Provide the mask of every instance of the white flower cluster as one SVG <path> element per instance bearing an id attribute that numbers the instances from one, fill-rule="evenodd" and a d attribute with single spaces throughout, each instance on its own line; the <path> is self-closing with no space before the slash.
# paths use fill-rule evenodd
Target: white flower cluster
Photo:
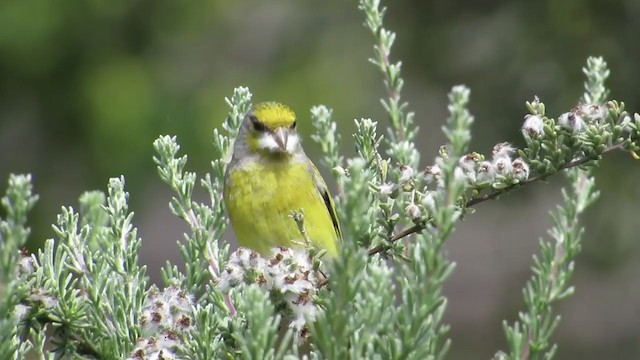
<path id="1" fill-rule="evenodd" d="M 20 250 L 20 259 L 18 263 L 18 272 L 20 277 L 28 276 L 34 273 L 35 269 L 35 261 L 33 257 L 25 250 Z"/>
<path id="2" fill-rule="evenodd" d="M 193 326 L 192 314 L 193 296 L 182 291 L 177 285 L 170 285 L 160 292 L 156 287 L 152 287 L 143 305 L 140 317 L 140 322 L 144 335 L 152 335 L 161 330 L 167 329 L 179 332 L 187 330 Z"/>
<path id="3" fill-rule="evenodd" d="M 585 122 L 579 111 L 574 111 L 569 112 L 565 113 L 559 116 L 558 121 L 561 127 L 570 131 L 574 133 L 579 133 L 583 131 L 585 127 Z"/>
<path id="4" fill-rule="evenodd" d="M 436 181 L 438 188 L 442 188 L 444 184 L 441 174 L 441 168 L 438 162 L 440 162 L 442 158 L 438 158 L 435 165 L 431 166 L 427 166 L 424 171 L 425 183 L 429 184 Z"/>
<path id="5" fill-rule="evenodd" d="M 35 304 L 39 304 L 47 310 L 51 310 L 59 304 L 59 300 L 53 295 L 49 293 L 45 290 L 41 288 L 32 288 L 29 297 L 30 301 Z"/>
<path id="6" fill-rule="evenodd" d="M 169 360 L 178 359 L 179 357 L 176 350 L 181 346 L 181 342 L 177 334 L 168 330 L 164 330 L 156 336 L 145 338 L 140 338 L 131 354 L 126 360 Z"/>
<path id="7" fill-rule="evenodd" d="M 49 294 L 44 290 L 40 288 L 32 288 L 28 298 L 35 304 L 39 304 L 46 309 L 51 309 L 57 305 L 58 305 L 58 301 L 54 296 Z M 21 250 L 19 253 L 19 260 L 17 264 L 18 276 L 24 279 L 33 274 L 34 273 L 36 264 L 34 258 L 25 250 Z M 14 309 L 14 316 L 19 321 L 23 321 L 32 310 L 32 306 L 23 304 L 17 304 Z"/>
<path id="8" fill-rule="evenodd" d="M 568 112 L 561 114 L 557 120 L 559 126 L 575 134 L 583 132 L 589 124 L 602 124 L 606 119 L 609 111 L 605 105 L 588 105 L 584 104 L 575 108 Z M 543 135 L 545 119 L 539 115 L 529 114 L 525 116 L 522 128 L 522 133 L 531 138 L 537 138 Z"/>
<path id="9" fill-rule="evenodd" d="M 505 142 L 494 145 L 491 160 L 485 160 L 485 156 L 475 152 L 470 153 L 460 157 L 453 173 L 453 185 L 464 187 L 464 191 L 472 189 L 476 195 L 477 191 L 486 188 L 503 189 L 512 185 L 524 182 L 529 179 L 530 171 L 529 165 L 522 157 L 512 158 L 517 151 L 510 143 Z M 388 182 L 377 185 L 372 185 L 371 188 L 377 191 L 382 200 L 396 199 L 401 192 L 407 194 L 404 204 L 404 214 L 415 223 L 419 224 L 436 211 L 437 200 L 444 192 L 445 181 L 442 169 L 446 167 L 445 160 L 448 156 L 446 147 L 441 147 L 439 156 L 435 158 L 433 165 L 426 167 L 422 172 L 416 173 L 410 166 L 400 165 L 398 183 Z"/>
<path id="10" fill-rule="evenodd" d="M 297 330 L 299 336 L 306 333 L 306 322 L 314 320 L 318 310 L 312 299 L 321 280 L 313 266 L 313 261 L 307 249 L 295 249 L 280 247 L 273 248 L 270 257 L 265 257 L 254 251 L 241 247 L 231 254 L 226 267 L 220 276 L 218 286 L 221 291 L 226 292 L 235 287 L 245 284 L 256 284 L 264 289 L 270 294 L 276 308 L 280 308 L 280 302 L 284 302 L 291 314 L 293 318 L 289 326 Z"/>
<path id="11" fill-rule="evenodd" d="M 193 328 L 194 324 L 193 317 L 193 297 L 173 284 L 161 291 L 153 286 L 144 302 L 140 318 L 140 323 L 144 337 L 139 340 L 128 359 L 175 359 L 177 350 L 182 346 L 180 338 L 181 333 Z"/>
<path id="12" fill-rule="evenodd" d="M 522 127 L 522 131 L 524 135 L 533 138 L 540 136 L 544 130 L 544 122 L 543 118 L 539 115 L 528 114 L 525 116 L 525 120 Z"/>
<path id="13" fill-rule="evenodd" d="M 504 142 L 495 145 L 492 151 L 492 157 L 491 161 L 483 160 L 483 156 L 477 153 L 473 152 L 460 158 L 459 163 L 460 168 L 471 185 L 478 186 L 490 184 L 501 183 L 509 185 L 513 183 L 526 181 L 529 176 L 529 165 L 520 157 L 513 159 L 512 156 L 515 152 L 515 148 L 511 144 Z"/>
<path id="14" fill-rule="evenodd" d="M 385 199 L 390 197 L 395 199 L 399 194 L 400 190 L 407 191 L 412 191 L 414 184 L 414 174 L 415 172 L 413 168 L 407 165 L 401 165 L 399 178 L 397 184 L 387 182 L 377 186 L 378 191 L 382 198 Z"/>
<path id="15" fill-rule="evenodd" d="M 19 321 L 24 321 L 28 315 L 33 313 L 34 306 L 37 310 L 40 307 L 47 310 L 51 310 L 59 304 L 59 300 L 54 296 L 50 294 L 42 288 L 33 288 L 30 292 L 28 298 L 32 305 L 18 304 L 15 306 L 13 316 Z"/>
<path id="16" fill-rule="evenodd" d="M 530 167 L 522 157 L 512 158 L 516 150 L 511 144 L 505 142 L 494 145 L 491 161 L 485 159 L 483 155 L 473 152 L 461 157 L 453 173 L 455 183 L 471 188 L 484 188 L 489 187 L 502 188 L 525 181 L 530 177 Z M 422 221 L 425 214 L 430 214 L 436 212 L 436 199 L 443 189 L 444 185 L 444 180 L 442 176 L 443 160 L 446 155 L 446 149 L 441 149 L 441 156 L 436 157 L 433 165 L 427 167 L 420 173 L 416 174 L 412 168 L 405 165 L 400 166 L 400 176 L 397 184 L 391 183 L 385 183 L 372 187 L 377 190 L 383 200 L 390 197 L 395 199 L 400 192 L 409 193 L 408 199 L 405 203 L 404 214 L 415 222 Z M 423 188 L 417 189 L 415 184 L 425 184 Z"/>

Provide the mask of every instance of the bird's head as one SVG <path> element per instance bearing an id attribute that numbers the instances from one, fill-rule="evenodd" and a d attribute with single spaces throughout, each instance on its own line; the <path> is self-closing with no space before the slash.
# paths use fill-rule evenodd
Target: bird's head
<path id="1" fill-rule="evenodd" d="M 297 124 L 295 114 L 288 106 L 275 102 L 264 102 L 256 105 L 249 111 L 244 120 L 243 125 L 246 136 L 247 147 L 251 152 L 260 154 L 273 155 L 292 155 L 299 149 L 300 143 L 300 139 L 296 128 Z"/>

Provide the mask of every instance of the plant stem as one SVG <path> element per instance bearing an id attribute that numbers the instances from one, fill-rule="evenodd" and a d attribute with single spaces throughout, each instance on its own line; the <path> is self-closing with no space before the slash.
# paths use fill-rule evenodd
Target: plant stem
<path id="1" fill-rule="evenodd" d="M 618 144 L 607 148 L 600 154 L 581 158 L 570 161 L 559 167 L 557 171 L 553 173 L 544 173 L 530 178 L 525 181 L 512 185 L 503 189 L 497 190 L 469 200 L 465 203 L 464 207 L 471 207 L 486 201 L 495 199 L 501 195 L 509 192 L 514 189 L 536 181 L 543 180 L 561 171 L 583 165 L 591 161 L 594 161 L 604 154 L 622 147 Z M 390 242 L 395 242 L 399 240 L 415 233 L 418 233 L 425 229 L 426 223 L 420 223 L 404 229 L 391 237 Z M 368 250 L 369 256 L 372 256 L 388 248 L 388 246 L 382 245 L 378 245 Z"/>

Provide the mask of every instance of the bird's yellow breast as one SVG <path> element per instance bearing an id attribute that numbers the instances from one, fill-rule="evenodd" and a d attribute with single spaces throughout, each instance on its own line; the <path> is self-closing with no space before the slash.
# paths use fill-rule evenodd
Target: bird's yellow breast
<path id="1" fill-rule="evenodd" d="M 319 191 L 315 180 L 306 162 L 281 161 L 253 162 L 230 170 L 225 183 L 224 199 L 239 244 L 266 254 L 274 246 L 295 247 L 305 243 L 296 223 L 291 216 L 292 212 L 304 210 L 305 228 L 312 243 L 327 250 L 330 255 L 336 256 L 338 236 L 334 228 L 329 211 Z"/>

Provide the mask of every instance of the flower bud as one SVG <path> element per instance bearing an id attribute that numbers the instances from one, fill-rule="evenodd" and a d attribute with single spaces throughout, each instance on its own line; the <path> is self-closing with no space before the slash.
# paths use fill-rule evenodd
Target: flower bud
<path id="1" fill-rule="evenodd" d="M 608 111 L 607 107 L 602 105 L 586 104 L 582 105 L 577 109 L 580 114 L 585 117 L 592 122 L 599 122 L 605 119 L 607 115 Z"/>
<path id="2" fill-rule="evenodd" d="M 459 164 L 463 171 L 466 173 L 475 171 L 476 166 L 480 160 L 481 159 L 479 154 L 475 152 L 471 153 L 461 157 L 459 161 Z"/>
<path id="3" fill-rule="evenodd" d="M 495 178 L 495 170 L 494 166 L 491 162 L 487 161 L 482 161 L 479 166 L 476 173 L 476 181 L 479 183 L 493 183 Z"/>
<path id="4" fill-rule="evenodd" d="M 507 175 L 511 173 L 512 171 L 512 162 L 509 156 L 502 156 L 495 159 L 494 158 L 493 167 L 494 167 L 497 174 L 503 175 Z"/>
<path id="5" fill-rule="evenodd" d="M 441 175 L 441 170 L 439 166 L 437 165 L 433 165 L 435 166 L 427 166 L 424 171 L 425 176 L 425 180 L 427 183 L 431 183 L 435 180 L 436 180 L 440 179 Z"/>
<path id="6" fill-rule="evenodd" d="M 515 149 L 510 143 L 506 142 L 502 142 L 504 143 L 499 143 L 494 146 L 492 151 L 494 159 L 500 157 L 510 157 L 511 154 L 515 152 Z"/>
<path id="7" fill-rule="evenodd" d="M 629 115 L 625 115 L 621 122 L 620 121 L 620 125 L 623 131 L 628 132 L 632 130 L 631 125 L 630 127 L 631 122 L 631 118 Z"/>
<path id="8" fill-rule="evenodd" d="M 581 116 L 574 112 L 568 112 L 561 115 L 558 119 L 559 125 L 565 129 L 570 131 L 575 134 L 581 132 L 585 126 L 585 122 Z"/>
<path id="9" fill-rule="evenodd" d="M 522 131 L 531 137 L 537 137 L 543 133 L 544 123 L 542 118 L 538 115 L 533 115 L 529 114 L 524 117 L 526 118 L 522 127 Z"/>
<path id="10" fill-rule="evenodd" d="M 402 165 L 400 168 L 401 173 L 400 174 L 399 183 L 403 184 L 408 182 L 413 179 L 414 171 L 412 167 L 406 165 Z"/>
<path id="11" fill-rule="evenodd" d="M 420 209 L 416 204 L 410 203 L 410 204 L 406 206 L 405 211 L 410 218 L 415 221 L 420 219 L 422 215 L 422 211 Z"/>
<path id="12" fill-rule="evenodd" d="M 341 166 L 337 166 L 332 169 L 334 173 L 340 176 L 341 177 L 346 177 L 348 174 L 346 169 Z"/>
<path id="13" fill-rule="evenodd" d="M 436 207 L 435 196 L 435 192 L 433 191 L 427 191 L 422 198 L 422 204 L 425 208 L 431 212 L 435 212 Z"/>
<path id="14" fill-rule="evenodd" d="M 22 250 L 24 251 L 20 251 L 20 259 L 18 263 L 18 271 L 20 275 L 29 275 L 33 273 L 35 269 L 35 265 L 33 259 L 26 250 Z"/>
<path id="15" fill-rule="evenodd" d="M 19 321 L 23 321 L 31 311 L 32 307 L 27 305 L 21 304 L 20 303 L 15 306 L 14 311 L 14 315 Z"/>
<path id="16" fill-rule="evenodd" d="M 386 183 L 379 186 L 379 192 L 382 198 L 385 199 L 388 197 L 396 198 L 397 194 L 397 189 L 395 184 Z"/>
<path id="17" fill-rule="evenodd" d="M 513 173 L 513 177 L 518 180 L 521 181 L 525 181 L 528 179 L 529 175 L 529 167 L 527 163 L 521 158 L 516 158 L 512 163 Z"/>

